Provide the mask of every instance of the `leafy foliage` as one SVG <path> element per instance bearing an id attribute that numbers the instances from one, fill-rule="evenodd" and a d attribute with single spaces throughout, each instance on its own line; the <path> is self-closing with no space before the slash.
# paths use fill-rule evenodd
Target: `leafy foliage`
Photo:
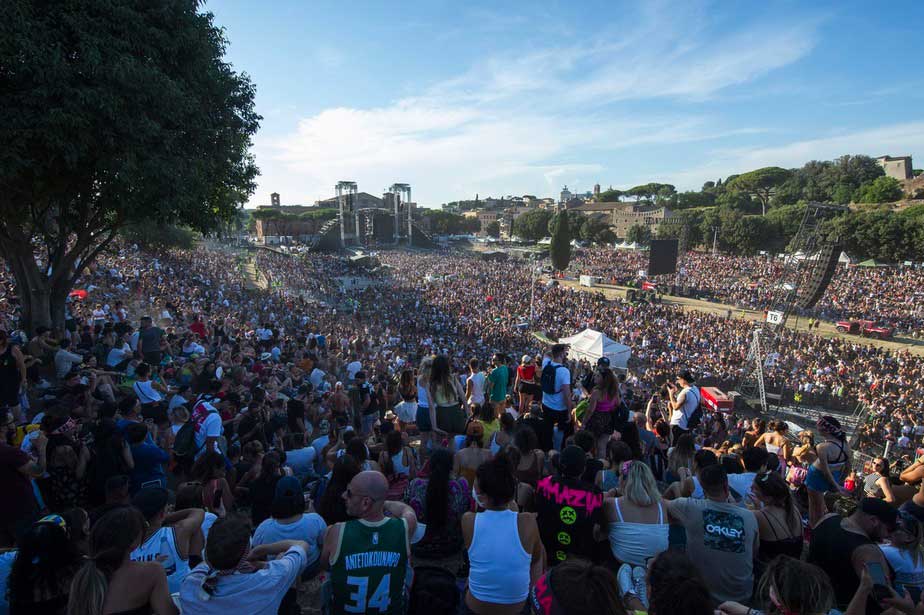
<path id="1" fill-rule="evenodd" d="M 491 237 L 496 238 L 500 237 L 500 225 L 498 221 L 493 221 L 488 223 L 485 229 L 486 234 Z"/>
<path id="2" fill-rule="evenodd" d="M 431 209 L 427 209 L 422 212 L 423 216 L 429 219 L 431 232 L 435 234 L 443 235 L 464 234 L 474 233 L 480 231 L 480 224 L 477 218 L 467 218 L 461 215 L 439 210 Z"/>
<path id="3" fill-rule="evenodd" d="M 0 92 L 0 142 L 0 254 L 11 264 L 19 288 L 31 290 L 23 295 L 25 326 L 63 323 L 64 299 L 79 274 L 75 263 L 89 264 L 128 222 L 155 225 L 178 223 L 206 233 L 230 218 L 254 190 L 257 169 L 249 149 L 260 119 L 254 110 L 254 87 L 247 76 L 235 73 L 224 59 L 227 41 L 209 13 L 199 13 L 197 0 L 134 3 L 76 0 L 66 3 L 40 3 L 29 0 L 6 0 L 0 4 Z M 51 265 L 52 276 L 39 269 L 31 254 L 34 240 L 46 249 L 41 259 Z"/>
<path id="4" fill-rule="evenodd" d="M 516 218 L 513 223 L 512 228 L 513 235 L 529 241 L 538 241 L 548 235 L 549 223 L 552 218 L 552 214 L 549 210 L 537 209 L 523 214 Z"/>
<path id="5" fill-rule="evenodd" d="M 652 237 L 651 231 L 648 226 L 637 223 L 629 227 L 625 240 L 630 243 L 636 243 L 640 245 L 648 245 Z"/>
<path id="6" fill-rule="evenodd" d="M 857 190 L 854 196 L 854 201 L 860 203 L 888 203 L 900 200 L 903 194 L 901 185 L 897 180 L 891 177 L 881 176 L 873 180 L 863 183 Z"/>
<path id="7" fill-rule="evenodd" d="M 744 192 L 755 195 L 762 207 L 762 214 L 765 215 L 774 191 L 788 179 L 792 172 L 779 167 L 765 167 L 746 173 L 737 176 L 726 184 L 728 190 Z"/>

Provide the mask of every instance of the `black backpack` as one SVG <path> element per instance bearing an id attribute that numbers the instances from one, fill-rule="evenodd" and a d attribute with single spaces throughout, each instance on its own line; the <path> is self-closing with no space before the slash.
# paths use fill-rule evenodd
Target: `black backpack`
<path id="1" fill-rule="evenodd" d="M 415 566 L 413 583 L 411 588 L 407 613 L 411 615 L 454 615 L 458 611 L 461 595 L 454 575 L 445 569 L 434 566 Z"/>
<path id="2" fill-rule="evenodd" d="M 691 415 L 687 419 L 687 430 L 695 430 L 700 424 L 703 417 L 701 394 L 697 388 L 697 395 L 698 401 L 697 406 Z M 692 391 L 695 389 L 691 388 L 687 391 Z"/>
<path id="3" fill-rule="evenodd" d="M 190 419 L 181 426 L 174 439 L 173 452 L 178 461 L 188 459 L 192 459 L 198 451 L 195 440 L 195 428 L 192 420 Z"/>
<path id="4" fill-rule="evenodd" d="M 557 369 L 568 369 L 562 365 L 557 365 L 550 362 L 542 369 L 540 380 L 542 392 L 545 394 L 552 394 L 552 395 L 560 393 L 560 390 L 555 390 Z"/>

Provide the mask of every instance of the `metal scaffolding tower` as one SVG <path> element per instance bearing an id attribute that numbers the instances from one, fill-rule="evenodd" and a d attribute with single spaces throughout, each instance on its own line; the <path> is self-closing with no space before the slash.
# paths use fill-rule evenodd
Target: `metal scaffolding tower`
<path id="1" fill-rule="evenodd" d="M 356 182 L 350 181 L 340 181 L 336 186 L 336 194 L 338 202 L 341 243 L 341 248 L 346 247 L 347 237 L 347 226 L 351 213 L 353 213 L 357 191 L 357 186 Z M 359 230 L 358 217 L 354 229 L 354 235 L 358 235 Z"/>

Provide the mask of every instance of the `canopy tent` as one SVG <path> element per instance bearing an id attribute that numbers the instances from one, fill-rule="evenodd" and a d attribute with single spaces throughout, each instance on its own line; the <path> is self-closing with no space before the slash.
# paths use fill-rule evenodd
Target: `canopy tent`
<path id="1" fill-rule="evenodd" d="M 559 339 L 559 343 L 570 345 L 569 358 L 576 359 L 585 359 L 593 363 L 603 356 L 609 358 L 612 368 L 626 369 L 632 350 L 627 346 L 617 343 L 602 333 L 588 328 L 578 334 L 568 337 Z"/>
<path id="2" fill-rule="evenodd" d="M 642 247 L 636 242 L 621 242 L 623 243 L 618 243 L 614 245 L 614 249 L 619 250 L 637 250 Z"/>
<path id="3" fill-rule="evenodd" d="M 874 259 L 869 259 L 858 263 L 857 267 L 884 267 L 889 265 L 878 261 Z"/>

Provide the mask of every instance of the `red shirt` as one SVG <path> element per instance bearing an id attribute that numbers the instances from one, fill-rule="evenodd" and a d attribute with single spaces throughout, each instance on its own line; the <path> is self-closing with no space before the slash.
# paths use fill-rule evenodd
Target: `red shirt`
<path id="1" fill-rule="evenodd" d="M 536 370 L 536 366 L 533 364 L 528 365 L 521 365 L 517 367 L 517 372 L 520 379 L 522 381 L 532 382 L 534 379 Z"/>
<path id="2" fill-rule="evenodd" d="M 207 331 L 205 326 L 203 322 L 199 321 L 196 321 L 189 326 L 190 331 L 196 333 L 201 339 L 205 339 L 207 336 Z"/>

